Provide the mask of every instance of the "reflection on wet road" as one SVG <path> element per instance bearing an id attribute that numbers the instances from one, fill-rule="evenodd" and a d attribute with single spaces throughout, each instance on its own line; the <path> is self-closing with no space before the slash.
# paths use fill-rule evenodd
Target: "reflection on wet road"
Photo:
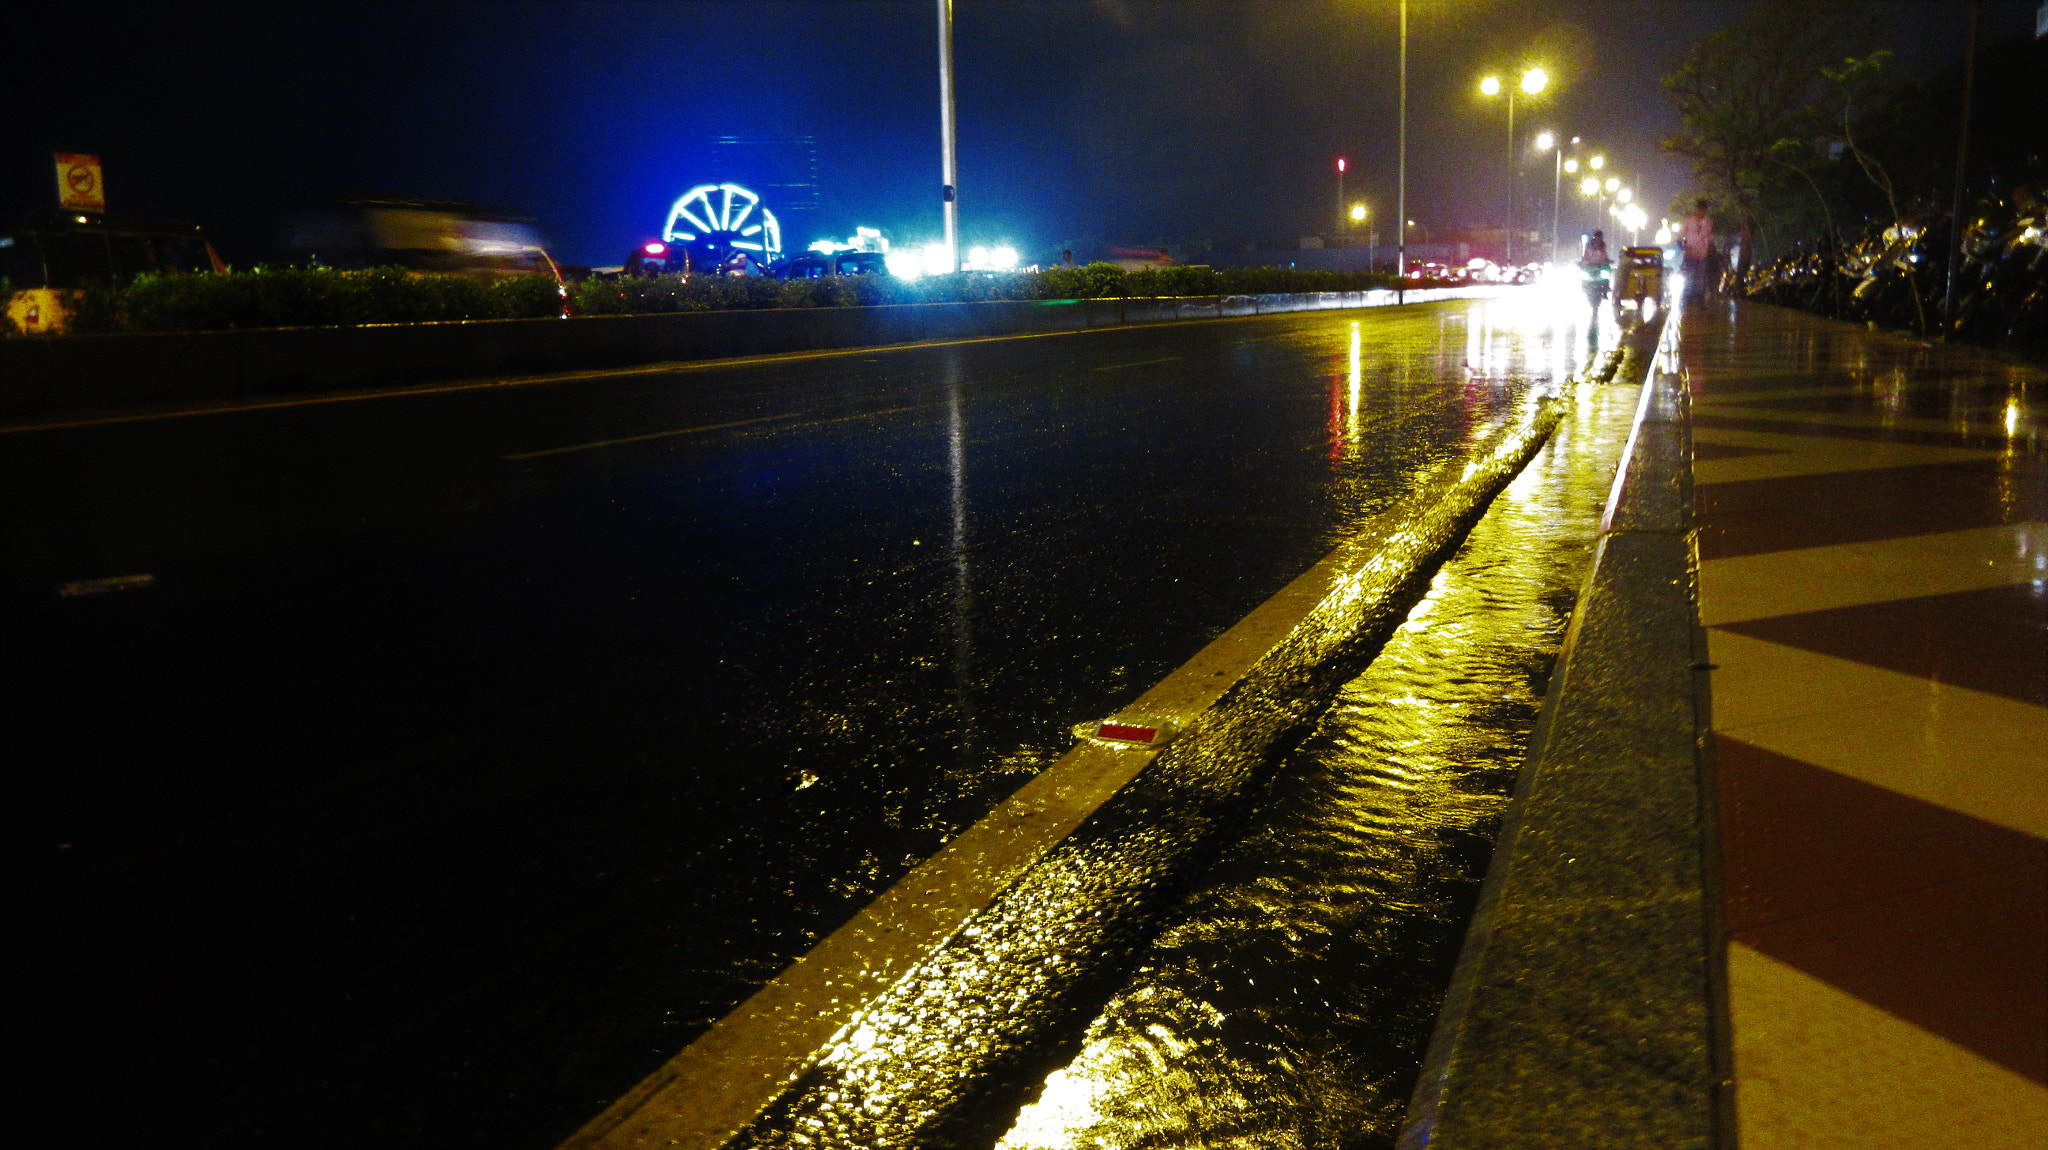
<path id="1" fill-rule="evenodd" d="M 1002 1150 L 1185 1146 L 1392 1146 L 1579 583 L 1586 569 L 1611 468 L 1594 465 L 1589 436 L 1625 436 L 1633 391 L 1588 388 L 1570 424 L 1500 497 L 1368 670 L 1350 683 L 1313 736 L 1285 762 L 1245 834 L 1199 881 L 1089 1029 L 1079 1055 L 1051 1075 L 999 1144 Z"/>
<path id="2" fill-rule="evenodd" d="M 74 1113 L 120 1094 L 133 1120 L 83 1136 L 218 1146 L 548 1146 L 561 1139 L 1065 748 L 1068 724 L 1110 712 L 1236 621 L 1433 466 L 1456 457 L 1534 386 L 1571 370 L 1569 340 L 1503 302 L 1197 324 L 584 379 L 536 386 L 0 435 L 0 575 L 16 662 L 40 672 L 19 697 L 19 761 L 53 764 L 22 782 L 32 980 L 60 1002 L 23 1029 L 45 1058 L 27 1089 Z M 57 587 L 145 575 L 105 594 L 62 597 Z M 177 1036 L 129 1051 L 134 1033 Z"/>

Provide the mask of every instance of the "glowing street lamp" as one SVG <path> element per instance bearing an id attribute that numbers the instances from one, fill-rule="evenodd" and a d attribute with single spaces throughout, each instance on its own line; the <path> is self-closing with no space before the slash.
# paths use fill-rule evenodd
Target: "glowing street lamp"
<path id="1" fill-rule="evenodd" d="M 1604 167 L 1604 156 L 1596 154 L 1590 158 L 1588 163 L 1590 168 L 1597 171 Z"/>
<path id="2" fill-rule="evenodd" d="M 1369 270 L 1376 270 L 1376 232 L 1372 231 L 1370 225 L 1370 209 L 1365 203 L 1361 202 L 1350 207 L 1349 218 L 1355 223 L 1367 223 L 1369 253 L 1368 262 Z"/>
<path id="3" fill-rule="evenodd" d="M 1585 196 L 1593 196 L 1599 194 L 1601 184 L 1597 177 L 1587 176 L 1580 182 L 1580 193 Z"/>
<path id="4" fill-rule="evenodd" d="M 1547 88 L 1549 80 L 1547 71 L 1539 66 L 1524 69 L 1515 87 L 1507 87 L 1507 199 L 1503 230 L 1504 234 L 1504 264 L 1512 264 L 1512 228 L 1516 155 L 1514 128 L 1514 111 L 1516 88 L 1528 95 L 1535 96 Z M 1481 80 L 1480 89 L 1483 95 L 1490 97 L 1500 94 L 1504 86 L 1500 76 L 1488 75 Z"/>

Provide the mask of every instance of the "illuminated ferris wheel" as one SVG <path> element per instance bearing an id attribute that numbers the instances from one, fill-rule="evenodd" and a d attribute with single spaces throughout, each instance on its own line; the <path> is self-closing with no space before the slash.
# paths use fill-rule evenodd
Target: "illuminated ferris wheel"
<path id="1" fill-rule="evenodd" d="M 754 254 L 764 264 L 783 253 L 779 222 L 754 193 L 738 185 L 727 183 L 694 187 L 675 202 L 662 237 L 667 242 Z"/>

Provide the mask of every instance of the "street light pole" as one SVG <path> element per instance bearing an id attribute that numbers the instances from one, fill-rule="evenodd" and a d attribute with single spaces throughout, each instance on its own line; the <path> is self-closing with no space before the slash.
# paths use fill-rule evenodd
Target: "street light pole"
<path id="1" fill-rule="evenodd" d="M 1512 266 L 1512 220 L 1514 199 L 1516 156 L 1514 126 L 1515 88 L 1511 85 L 1508 90 L 1507 111 L 1507 148 L 1506 152 L 1507 168 L 1507 196 L 1503 220 L 1504 248 L 1503 266 Z"/>
<path id="2" fill-rule="evenodd" d="M 1560 203 L 1561 199 L 1561 179 L 1563 168 L 1563 145 L 1558 145 L 1555 150 L 1554 166 L 1553 221 L 1552 231 L 1551 262 L 1555 262 L 1558 257 Z"/>
<path id="3" fill-rule="evenodd" d="M 942 124 L 942 206 L 948 271 L 959 271 L 959 243 L 957 210 L 956 129 L 954 87 L 952 20 L 952 0 L 937 0 Z"/>
<path id="4" fill-rule="evenodd" d="M 1338 246 L 1343 247 L 1346 236 L 1345 176 L 1347 165 L 1345 158 L 1339 157 L 1336 162 L 1337 180 Z"/>
<path id="5" fill-rule="evenodd" d="M 1397 179 L 1398 183 L 1397 200 L 1397 302 L 1405 302 L 1406 240 L 1405 179 L 1406 143 L 1407 62 L 1407 39 L 1408 15 L 1407 0 L 1399 0 L 1399 110 Z"/>
<path id="6" fill-rule="evenodd" d="M 1523 69 L 1520 76 L 1504 84 L 1500 77 L 1490 75 L 1481 80 L 1480 91 L 1489 98 L 1506 88 L 1507 105 L 1506 200 L 1503 220 L 1503 265 L 1513 265 L 1512 233 L 1518 158 L 1514 126 L 1516 89 L 1533 96 L 1542 92 L 1548 84 L 1548 72 L 1539 66 Z"/>

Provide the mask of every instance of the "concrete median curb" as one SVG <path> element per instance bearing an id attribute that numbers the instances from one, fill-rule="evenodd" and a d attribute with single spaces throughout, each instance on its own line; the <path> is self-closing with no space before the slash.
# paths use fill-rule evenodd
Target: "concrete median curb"
<path id="1" fill-rule="evenodd" d="M 1595 554 L 1399 1140 L 1403 1150 L 1554 1146 L 1643 1150 L 1711 1149 L 1728 1145 L 1725 1008 L 1718 970 L 1714 791 L 1708 754 L 1704 656 L 1694 596 L 1696 562 L 1690 517 L 1688 411 L 1676 375 L 1652 363 Z"/>
<path id="2" fill-rule="evenodd" d="M 904 879 L 565 1143 L 564 1148 L 776 1146 L 788 1130 L 803 1129 L 834 1145 L 913 1145 L 972 1121 L 980 1090 L 1006 1090 L 1030 1079 L 1030 1054 L 1068 1023 L 1100 974 L 1141 942 L 1147 915 L 1175 892 L 1174 880 L 1226 826 L 1278 743 L 1305 728 L 1402 618 L 1438 563 L 1542 445 L 1561 417 L 1561 403 L 1537 399 L 1469 457 L 1445 467 L 1130 706 L 1130 710 L 1188 733 L 1159 750 L 1083 742 Z M 915 1091 L 875 1089 L 866 1079 L 888 1067 L 931 1066 Z M 1076 916 L 1076 902 L 1099 910 Z"/>

